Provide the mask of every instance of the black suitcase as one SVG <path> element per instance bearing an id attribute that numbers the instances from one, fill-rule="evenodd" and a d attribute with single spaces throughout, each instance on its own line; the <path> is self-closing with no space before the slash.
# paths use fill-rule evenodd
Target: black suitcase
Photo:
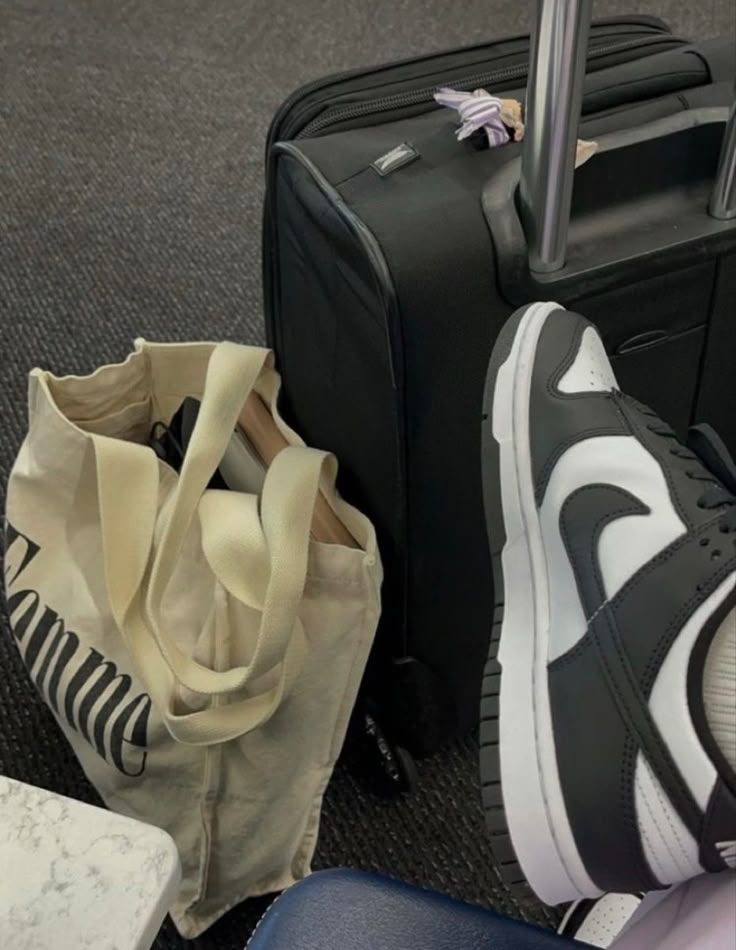
<path id="1" fill-rule="evenodd" d="M 431 94 L 440 85 L 493 91 L 523 99 L 530 63 L 530 37 L 523 36 L 330 77 L 299 90 L 284 104 L 272 123 L 267 146 L 267 191 L 264 221 L 264 282 L 268 337 L 284 379 L 283 411 L 310 444 L 334 451 L 341 462 L 341 491 L 370 515 L 377 527 L 385 568 L 382 622 L 365 683 L 369 731 L 378 724 L 390 741 L 423 755 L 476 724 L 493 600 L 481 494 L 479 444 L 481 398 L 489 354 L 500 327 L 516 306 L 534 299 L 553 299 L 598 321 L 621 384 L 682 430 L 696 417 L 712 422 L 736 446 L 733 382 L 736 312 L 736 224 L 709 217 L 707 207 L 733 91 L 734 45 L 732 37 L 691 45 L 651 16 L 597 20 L 590 29 L 580 135 L 600 142 L 601 152 L 576 172 L 566 265 L 553 271 L 531 270 L 518 193 L 522 145 L 482 150 L 475 141 L 457 142 L 455 113 L 436 107 Z"/>

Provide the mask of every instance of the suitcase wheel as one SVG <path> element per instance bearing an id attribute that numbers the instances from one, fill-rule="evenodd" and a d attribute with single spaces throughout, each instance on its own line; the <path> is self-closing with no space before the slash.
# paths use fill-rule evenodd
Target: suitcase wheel
<path id="1" fill-rule="evenodd" d="M 363 709 L 353 725 L 349 752 L 346 756 L 346 764 L 354 775 L 366 789 L 383 797 L 396 797 L 410 791 L 416 784 L 418 775 L 414 758 L 408 750 L 392 741 L 371 712 Z"/>

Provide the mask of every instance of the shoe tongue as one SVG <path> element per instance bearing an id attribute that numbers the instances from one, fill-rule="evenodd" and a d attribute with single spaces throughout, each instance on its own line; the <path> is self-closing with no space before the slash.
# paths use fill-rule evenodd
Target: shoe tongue
<path id="1" fill-rule="evenodd" d="M 736 464 L 722 440 L 712 427 L 706 424 L 701 424 L 690 428 L 688 432 L 687 445 L 700 459 L 709 471 L 731 494 L 736 495 Z"/>

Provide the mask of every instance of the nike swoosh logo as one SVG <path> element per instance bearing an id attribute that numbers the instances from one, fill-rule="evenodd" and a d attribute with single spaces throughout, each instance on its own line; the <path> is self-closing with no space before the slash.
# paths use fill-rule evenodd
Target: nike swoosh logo
<path id="1" fill-rule="evenodd" d="M 596 436 L 576 442 L 560 457 L 552 473 L 539 514 L 544 540 L 550 591 L 551 615 L 550 659 L 554 660 L 576 644 L 585 634 L 588 620 L 603 601 L 613 598 L 636 573 L 688 530 L 675 509 L 663 470 L 656 458 L 633 436 Z"/>
<path id="2" fill-rule="evenodd" d="M 645 516 L 651 514 L 651 509 L 640 501 L 635 495 L 618 486 L 607 484 L 592 484 L 580 488 L 571 493 L 563 505 L 560 514 L 560 532 L 576 578 L 579 593 L 586 617 L 590 619 L 606 600 L 606 585 L 598 556 L 599 542 L 604 529 L 615 520 L 630 516 Z"/>

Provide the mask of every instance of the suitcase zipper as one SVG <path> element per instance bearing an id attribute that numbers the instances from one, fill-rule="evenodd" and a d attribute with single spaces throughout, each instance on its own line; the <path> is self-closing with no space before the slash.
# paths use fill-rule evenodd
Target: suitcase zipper
<path id="1" fill-rule="evenodd" d="M 408 92 L 396 94 L 343 107 L 334 107 L 325 114 L 310 121 L 293 138 L 300 139 L 314 137 L 331 126 L 347 120 L 355 119 L 382 112 L 386 110 L 420 104 L 431 101 L 434 92 L 441 83 Z M 528 63 L 523 63 L 516 66 L 486 72 L 446 81 L 452 83 L 453 88 L 461 89 L 478 85 L 482 83 L 493 84 L 509 80 L 526 78 L 528 74 Z M 589 52 L 588 63 L 605 55 L 632 50 L 663 42 L 669 46 L 679 43 L 686 45 L 686 41 L 671 36 L 651 37 L 643 39 L 631 40 L 597 48 Z"/>
<path id="2" fill-rule="evenodd" d="M 312 97 L 320 93 L 325 93 L 344 82 L 390 72 L 395 68 L 401 68 L 434 60 L 441 60 L 445 56 L 463 51 L 456 48 L 443 50 L 409 59 L 388 62 L 368 69 L 356 69 L 330 75 L 306 84 L 295 90 L 282 104 L 274 116 L 268 133 L 266 152 L 267 156 L 276 141 L 293 140 L 300 126 L 298 118 L 302 106 L 311 101 L 312 106 L 317 104 Z M 674 38 L 667 24 L 657 18 L 649 16 L 603 18 L 592 23 L 590 42 L 592 50 L 596 41 L 606 42 L 605 38 L 598 41 L 598 32 L 612 28 L 631 28 L 637 38 Z M 519 35 L 499 39 L 494 43 L 479 44 L 464 48 L 468 54 L 483 50 L 490 56 L 492 48 L 502 47 L 505 42 L 525 40 L 529 45 L 529 36 Z M 329 103 L 329 97 L 322 100 L 323 107 Z M 439 71 L 445 74 L 449 72 L 448 67 Z M 305 119 L 302 126 L 311 120 Z"/>

